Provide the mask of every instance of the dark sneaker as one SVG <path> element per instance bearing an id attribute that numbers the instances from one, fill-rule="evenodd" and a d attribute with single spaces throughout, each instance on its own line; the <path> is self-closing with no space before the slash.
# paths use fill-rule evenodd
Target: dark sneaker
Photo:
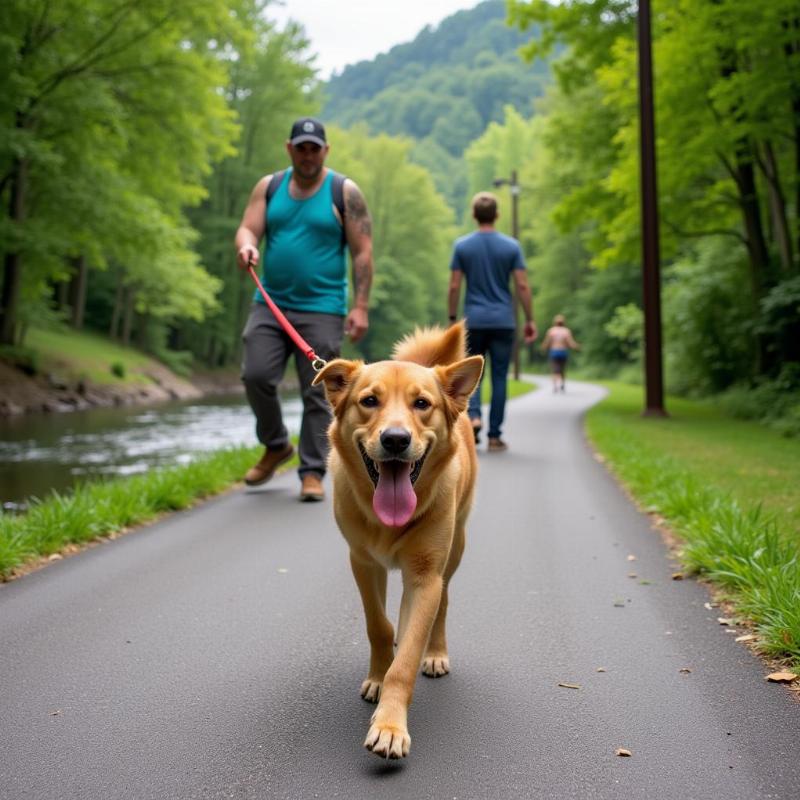
<path id="1" fill-rule="evenodd" d="M 286 447 L 275 450 L 266 449 L 264 454 L 257 464 L 250 468 L 244 476 L 244 482 L 249 486 L 259 486 L 269 481 L 273 476 L 277 467 L 289 460 L 293 456 L 295 451 L 291 443 L 287 443 Z"/>
<path id="2" fill-rule="evenodd" d="M 479 435 L 482 427 L 481 420 L 477 418 L 471 418 L 470 421 L 473 430 L 474 438 L 475 443 L 478 444 L 480 439 Z"/>
<path id="3" fill-rule="evenodd" d="M 310 473 L 303 476 L 300 496 L 300 500 L 304 502 L 309 502 L 322 501 L 324 498 L 324 489 L 320 478 L 316 474 Z"/>
<path id="4" fill-rule="evenodd" d="M 508 450 L 508 445 L 503 441 L 499 438 L 494 438 L 490 437 L 488 441 L 488 452 L 499 452 Z"/>

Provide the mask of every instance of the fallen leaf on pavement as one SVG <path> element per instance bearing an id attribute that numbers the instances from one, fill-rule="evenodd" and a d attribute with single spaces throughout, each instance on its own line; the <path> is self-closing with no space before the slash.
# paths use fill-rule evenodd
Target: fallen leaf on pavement
<path id="1" fill-rule="evenodd" d="M 630 578 L 634 578 L 638 577 L 636 572 L 631 572 L 626 575 Z"/>
<path id="2" fill-rule="evenodd" d="M 743 642 L 752 641 L 758 638 L 753 634 L 747 634 L 736 637 L 735 642 Z"/>
<path id="3" fill-rule="evenodd" d="M 632 561 L 636 561 L 637 559 L 635 555 L 631 554 L 630 553 L 627 557 L 627 561 L 631 562 Z"/>
<path id="4" fill-rule="evenodd" d="M 704 603 L 704 607 L 709 610 L 711 610 L 714 608 L 718 607 L 718 604 L 713 604 L 709 602 L 705 602 L 707 603 Z"/>
<path id="5" fill-rule="evenodd" d="M 596 670 L 596 672 L 601 673 L 605 673 L 607 670 L 603 667 L 598 667 Z"/>
<path id="6" fill-rule="evenodd" d="M 571 683 L 561 682 L 557 684 L 559 685 L 557 686 L 566 688 L 575 689 L 580 689 L 581 687 L 580 685 Z"/>
<path id="7" fill-rule="evenodd" d="M 729 626 L 733 625 L 735 621 L 729 618 L 720 617 L 716 619 L 720 625 Z"/>
<path id="8" fill-rule="evenodd" d="M 632 752 L 625 748 L 618 748 L 614 751 L 616 756 L 625 757 L 632 757 Z"/>
<path id="9" fill-rule="evenodd" d="M 684 574 L 681 572 L 676 572 L 671 575 L 672 580 L 679 581 L 684 579 Z"/>
<path id="10" fill-rule="evenodd" d="M 679 669 L 679 673 L 683 673 L 687 674 L 692 672 L 692 670 L 690 668 L 686 667 Z"/>
<path id="11" fill-rule="evenodd" d="M 798 675 L 794 673 L 786 671 L 779 671 L 766 676 L 766 680 L 773 682 L 782 682 L 789 683 L 798 678 Z"/>
<path id="12" fill-rule="evenodd" d="M 623 599 L 617 598 L 619 599 L 615 599 L 614 604 L 613 602 L 614 607 L 625 607 L 625 603 Z"/>
<path id="13" fill-rule="evenodd" d="M 286 568 L 278 568 L 277 572 L 281 574 L 287 574 L 289 570 Z"/>

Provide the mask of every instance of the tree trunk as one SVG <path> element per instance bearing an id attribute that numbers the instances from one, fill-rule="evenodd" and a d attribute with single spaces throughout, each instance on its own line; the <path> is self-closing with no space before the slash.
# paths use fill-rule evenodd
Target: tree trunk
<path id="1" fill-rule="evenodd" d="M 767 141 L 764 145 L 764 160 L 759 162 L 767 183 L 768 195 L 775 240 L 777 244 L 782 268 L 784 272 L 789 273 L 793 267 L 792 238 L 788 223 L 786 203 L 781 184 L 778 163 L 771 142 Z"/>
<path id="2" fill-rule="evenodd" d="M 795 271 L 800 271 L 800 88 L 793 100 L 793 107 L 795 123 L 794 129 L 795 171 L 794 179 L 795 186 L 794 225 L 797 237 L 795 244 L 795 255 L 797 260 L 794 265 Z"/>
<path id="3" fill-rule="evenodd" d="M 83 328 L 85 312 L 86 293 L 88 269 L 86 256 L 82 254 L 75 259 L 75 263 L 76 271 L 73 279 L 72 292 L 72 313 L 71 324 L 74 329 L 79 330 Z"/>
<path id="4" fill-rule="evenodd" d="M 138 349 L 147 351 L 147 336 L 150 316 L 145 314 L 134 313 L 133 318 L 135 323 L 134 330 L 134 336 L 136 345 Z"/>
<path id="5" fill-rule="evenodd" d="M 17 245 L 13 245 L 13 251 L 5 254 L 4 260 L 2 290 L 0 297 L 0 344 L 15 345 L 17 338 L 18 314 L 22 269 L 22 256 Z M 10 220 L 18 227 L 24 223 L 28 168 L 28 160 L 18 158 L 12 172 L 9 209 Z"/>
<path id="6" fill-rule="evenodd" d="M 135 300 L 135 292 L 133 288 L 127 287 L 124 294 L 122 327 L 121 338 L 121 343 L 125 346 L 129 346 L 131 341 L 131 337 Z"/>
<path id="7" fill-rule="evenodd" d="M 740 143 L 736 155 L 735 175 L 739 193 L 739 202 L 743 217 L 746 241 L 749 257 L 752 296 L 757 302 L 762 295 L 769 263 L 769 256 L 763 226 L 753 163 L 748 143 Z"/>
<path id="8" fill-rule="evenodd" d="M 69 303 L 68 296 L 69 282 L 65 280 L 64 281 L 60 281 L 55 285 L 54 298 L 57 307 L 60 312 L 64 313 Z"/>
<path id="9" fill-rule="evenodd" d="M 751 286 L 751 296 L 756 304 L 762 296 L 769 261 L 768 248 L 764 231 L 757 188 L 754 165 L 757 160 L 757 151 L 750 139 L 743 135 L 735 144 L 735 163 L 730 169 L 739 194 L 739 205 L 742 212 L 746 243 L 749 259 Z M 724 79 L 730 79 L 739 72 L 739 57 L 735 50 L 727 47 L 720 50 L 721 73 Z M 732 118 L 739 123 L 746 122 L 744 112 L 740 106 L 734 105 L 731 110 Z"/>
<path id="10" fill-rule="evenodd" d="M 795 256 L 796 260 L 793 265 L 794 269 L 800 271 L 800 82 L 797 78 L 796 71 L 792 70 L 790 65 L 790 73 L 794 76 L 791 82 L 791 104 L 794 123 L 793 127 L 794 135 L 794 166 L 795 170 L 794 179 L 795 192 L 794 207 L 794 227 L 796 236 L 795 247 Z M 800 51 L 800 17 L 795 17 L 784 22 L 785 29 L 794 31 L 796 37 L 794 41 L 786 44 L 784 49 L 786 57 L 792 63 L 796 60 Z"/>
<path id="11" fill-rule="evenodd" d="M 111 321 L 109 327 L 109 336 L 114 340 L 119 340 L 119 335 L 120 322 L 122 315 L 122 307 L 123 303 L 124 289 L 120 282 L 116 289 Z"/>

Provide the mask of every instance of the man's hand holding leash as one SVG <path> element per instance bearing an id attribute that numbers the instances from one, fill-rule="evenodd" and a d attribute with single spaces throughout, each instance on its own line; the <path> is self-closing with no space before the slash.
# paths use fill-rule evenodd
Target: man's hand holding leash
<path id="1" fill-rule="evenodd" d="M 240 269 L 246 270 L 251 266 L 255 267 L 258 265 L 260 258 L 260 254 L 257 246 L 250 244 L 244 244 L 237 252 L 237 263 Z"/>

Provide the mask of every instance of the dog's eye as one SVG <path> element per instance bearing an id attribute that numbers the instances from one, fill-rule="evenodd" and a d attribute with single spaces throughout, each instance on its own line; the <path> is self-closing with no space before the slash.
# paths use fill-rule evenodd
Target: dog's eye
<path id="1" fill-rule="evenodd" d="M 366 396 L 360 400 L 360 404 L 365 407 L 371 408 L 377 406 L 379 401 L 377 397 L 373 395 L 368 395 L 370 396 Z"/>
<path id="2" fill-rule="evenodd" d="M 413 404 L 415 409 L 421 410 L 425 410 L 429 408 L 431 404 L 428 400 L 422 397 L 420 397 L 415 400 Z"/>

